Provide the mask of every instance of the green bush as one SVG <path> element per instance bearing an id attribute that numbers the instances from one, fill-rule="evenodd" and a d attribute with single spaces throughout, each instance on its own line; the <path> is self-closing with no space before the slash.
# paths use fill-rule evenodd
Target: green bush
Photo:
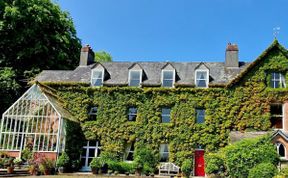
<path id="1" fill-rule="evenodd" d="M 279 175 L 280 177 L 280 175 L 283 176 L 288 177 L 288 167 L 283 167 L 285 168 L 281 168 Z"/>
<path id="2" fill-rule="evenodd" d="M 219 153 L 211 153 L 205 154 L 205 172 L 208 174 L 220 174 L 224 172 L 225 172 L 225 170 L 224 157 L 222 153 L 218 152 Z"/>
<path id="3" fill-rule="evenodd" d="M 251 169 L 256 165 L 260 164 L 261 163 L 271 163 L 276 166 L 279 161 L 279 157 L 274 146 L 271 142 L 271 138 L 267 136 L 263 137 L 250 139 L 245 139 L 243 140 L 230 145 L 224 148 L 225 165 L 228 171 L 228 174 L 232 177 L 247 177 L 250 169 Z"/>
<path id="4" fill-rule="evenodd" d="M 207 174 L 214 174 L 223 176 L 238 177 L 248 177 L 249 171 L 251 169 L 257 165 L 261 163 L 270 163 L 275 166 L 279 163 L 279 157 L 274 146 L 271 142 L 271 137 L 269 135 L 256 138 L 244 139 L 238 142 L 229 145 L 221 149 L 216 153 L 212 153 L 205 155 L 205 170 Z"/>
<path id="5" fill-rule="evenodd" d="M 114 172 L 118 171 L 117 172 L 122 174 L 129 173 L 134 173 L 135 171 L 135 165 L 134 163 L 130 163 L 121 161 L 122 162 L 110 160 L 108 162 L 107 160 L 108 169 L 113 171 Z"/>
<path id="6" fill-rule="evenodd" d="M 185 175 L 185 177 L 189 177 L 192 170 L 192 168 L 193 164 L 191 159 L 186 159 L 188 160 L 183 161 L 181 168 L 181 170 Z"/>
<path id="7" fill-rule="evenodd" d="M 248 178 L 271 178 L 277 174 L 277 168 L 271 163 L 263 163 L 259 164 L 254 167 L 249 171 L 249 175 Z"/>
<path id="8" fill-rule="evenodd" d="M 56 165 L 58 167 L 65 167 L 69 166 L 69 164 L 70 160 L 68 155 L 64 152 L 59 157 L 57 160 Z"/>
<path id="9" fill-rule="evenodd" d="M 90 161 L 90 165 L 91 169 L 96 169 L 94 168 L 98 169 L 97 168 L 99 169 L 102 168 L 103 164 L 103 160 L 102 162 L 101 158 L 93 158 L 91 162 Z"/>
<path id="10" fill-rule="evenodd" d="M 158 162 L 158 160 L 154 154 L 153 153 L 151 149 L 144 146 L 139 146 L 135 151 L 133 157 L 134 155 L 135 170 L 136 170 L 140 172 L 145 174 L 154 173 Z"/>

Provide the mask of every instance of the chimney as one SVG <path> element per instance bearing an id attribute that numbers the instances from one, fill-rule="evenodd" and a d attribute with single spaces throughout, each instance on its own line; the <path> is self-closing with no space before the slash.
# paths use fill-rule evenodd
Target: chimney
<path id="1" fill-rule="evenodd" d="M 86 66 L 91 64 L 94 63 L 94 53 L 92 49 L 89 45 L 86 45 L 81 48 L 80 61 L 79 66 Z"/>
<path id="2" fill-rule="evenodd" d="M 228 43 L 226 50 L 225 59 L 225 67 L 238 68 L 239 66 L 239 61 L 238 54 L 239 50 L 237 44 L 234 44 Z"/>

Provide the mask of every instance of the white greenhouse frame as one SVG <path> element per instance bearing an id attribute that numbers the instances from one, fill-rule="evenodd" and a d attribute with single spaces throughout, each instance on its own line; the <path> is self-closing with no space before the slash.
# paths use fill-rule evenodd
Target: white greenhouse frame
<path id="1" fill-rule="evenodd" d="M 21 156 L 21 151 L 28 145 L 32 148 L 34 152 L 54 152 L 59 153 L 63 151 L 65 147 L 65 139 L 66 135 L 64 127 L 65 125 L 65 114 L 64 110 L 60 107 L 55 98 L 41 90 L 41 88 L 35 84 L 27 90 L 10 108 L 3 113 L 1 121 L 0 134 L 0 151 L 19 151 Z"/>

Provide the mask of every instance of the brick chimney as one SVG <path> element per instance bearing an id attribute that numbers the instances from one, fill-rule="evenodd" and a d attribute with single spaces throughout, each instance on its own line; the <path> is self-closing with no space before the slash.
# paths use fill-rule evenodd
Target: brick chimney
<path id="1" fill-rule="evenodd" d="M 79 66 L 86 66 L 91 64 L 94 63 L 94 53 L 92 49 L 89 45 L 86 45 L 82 47 L 80 57 L 80 61 Z"/>
<path id="2" fill-rule="evenodd" d="M 239 50 L 237 44 L 233 44 L 229 43 L 228 44 L 226 48 L 225 61 L 225 67 L 238 68 L 239 66 L 239 59 L 238 54 Z"/>

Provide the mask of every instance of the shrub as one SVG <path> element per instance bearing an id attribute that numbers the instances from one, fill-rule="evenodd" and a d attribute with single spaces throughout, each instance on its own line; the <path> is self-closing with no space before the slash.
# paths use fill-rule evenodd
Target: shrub
<path id="1" fill-rule="evenodd" d="M 69 161 L 70 161 L 69 157 L 64 151 L 58 159 L 56 163 L 56 166 L 59 167 L 67 167 L 69 165 Z"/>
<path id="2" fill-rule="evenodd" d="M 279 175 L 280 177 L 280 175 L 283 176 L 288 177 L 288 167 L 283 167 L 285 168 L 281 168 Z"/>
<path id="3" fill-rule="evenodd" d="M 228 173 L 231 177 L 247 177 L 250 169 L 252 169 L 254 166 L 264 162 L 273 163 L 271 164 L 276 165 L 279 161 L 279 157 L 274 146 L 271 142 L 271 138 L 269 137 L 260 137 L 262 138 L 245 139 L 239 142 L 237 142 L 226 147 L 224 149 L 225 165 L 227 169 Z"/>
<path id="4" fill-rule="evenodd" d="M 93 158 L 91 162 L 90 161 L 90 165 L 91 169 L 98 169 L 102 168 L 103 164 L 103 162 L 101 158 Z"/>
<path id="5" fill-rule="evenodd" d="M 119 173 L 123 174 L 126 173 L 134 173 L 135 171 L 135 164 L 133 163 L 123 162 L 119 162 L 119 163 L 121 170 L 119 170 Z"/>
<path id="6" fill-rule="evenodd" d="M 218 152 L 219 153 L 211 153 L 205 154 L 205 172 L 208 174 L 220 174 L 225 172 L 225 170 L 224 157 L 222 153 Z"/>
<path id="7" fill-rule="evenodd" d="M 21 153 L 21 158 L 25 161 L 27 161 L 33 158 L 33 152 L 28 148 L 27 148 L 23 149 L 23 151 Z"/>
<path id="8" fill-rule="evenodd" d="M 259 164 L 254 167 L 249 171 L 249 175 L 248 178 L 271 178 L 277 174 L 277 168 L 271 163 L 261 163 Z"/>
<path id="9" fill-rule="evenodd" d="M 181 170 L 185 175 L 185 177 L 189 177 L 192 170 L 192 168 L 193 164 L 191 159 L 185 159 L 187 160 L 183 161 L 181 168 Z"/>
<path id="10" fill-rule="evenodd" d="M 148 171 L 151 171 L 148 173 L 154 173 L 155 170 L 158 162 L 158 160 L 154 154 L 153 153 L 151 149 L 144 146 L 140 146 L 135 150 L 134 155 L 135 170 L 139 171 L 143 173 L 148 174 L 147 170 Z"/>

